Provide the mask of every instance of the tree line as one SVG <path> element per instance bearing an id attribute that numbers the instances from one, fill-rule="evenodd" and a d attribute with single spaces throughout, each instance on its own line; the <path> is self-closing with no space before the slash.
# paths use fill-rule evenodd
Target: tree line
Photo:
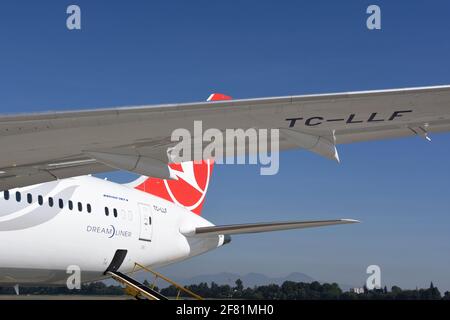
<path id="1" fill-rule="evenodd" d="M 365 286 L 363 292 L 359 293 L 348 291 L 344 292 L 337 283 L 320 283 L 316 281 L 309 283 L 286 281 L 282 285 L 273 284 L 244 288 L 242 281 L 238 279 L 233 287 L 228 285 L 218 285 L 213 282 L 209 285 L 205 283 L 187 286 L 187 288 L 205 298 L 226 299 L 285 300 L 387 300 L 450 300 L 450 292 L 447 292 L 442 296 L 439 290 L 431 283 L 428 289 L 403 290 L 397 286 L 393 286 L 390 291 L 385 287 L 381 289 L 368 290 Z M 168 296 L 177 296 L 177 289 L 171 286 L 160 290 L 162 294 Z"/>
<path id="2" fill-rule="evenodd" d="M 440 290 L 431 283 L 429 288 L 424 289 L 404 290 L 397 286 L 393 286 L 389 291 L 387 287 L 380 289 L 369 290 L 366 288 L 360 293 L 342 290 L 337 283 L 320 283 L 316 281 L 309 283 L 286 281 L 280 285 L 275 284 L 256 286 L 252 288 L 243 286 L 242 280 L 237 279 L 234 286 L 226 285 L 219 285 L 213 282 L 210 284 L 202 283 L 186 286 L 186 288 L 205 298 L 216 299 L 222 299 L 283 300 L 287 299 L 292 300 L 450 300 L 450 292 L 448 291 L 441 295 Z M 95 283 L 83 284 L 80 290 L 70 290 L 65 287 L 24 287 L 20 288 L 20 293 L 27 295 L 114 295 L 119 296 L 125 294 L 122 286 L 107 285 L 102 282 L 93 282 Z M 173 286 L 161 289 L 155 288 L 162 294 L 169 297 L 176 297 L 178 294 L 178 289 Z M 0 294 L 5 295 L 15 295 L 14 289 L 10 287 L 0 287 Z M 180 297 L 186 297 L 182 293 Z M 144 284 L 149 285 L 146 280 Z"/>

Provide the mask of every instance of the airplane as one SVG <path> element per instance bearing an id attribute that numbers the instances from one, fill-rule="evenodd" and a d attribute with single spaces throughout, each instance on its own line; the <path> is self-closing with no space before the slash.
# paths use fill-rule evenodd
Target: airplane
<path id="1" fill-rule="evenodd" d="M 280 150 L 301 148 L 338 161 L 336 146 L 341 144 L 383 139 L 417 136 L 430 140 L 429 133 L 445 132 L 450 130 L 450 86 L 427 87 L 236 100 L 223 94 L 213 94 L 204 102 L 194 103 L 10 115 L 0 115 L 0 285 L 66 285 L 68 266 L 80 266 L 83 283 L 101 280 L 116 275 L 127 277 L 137 262 L 145 266 L 156 268 L 184 260 L 228 244 L 231 240 L 231 235 L 357 223 L 352 219 L 274 222 L 245 224 L 215 225 L 201 215 L 214 164 L 214 159 L 199 159 L 178 163 L 168 161 L 168 151 L 172 147 L 171 132 L 177 128 L 187 128 L 196 120 L 202 120 L 204 128 L 243 128 L 280 129 Z M 91 175 L 119 169 L 140 174 L 135 182 L 120 184 L 97 178 Z"/>

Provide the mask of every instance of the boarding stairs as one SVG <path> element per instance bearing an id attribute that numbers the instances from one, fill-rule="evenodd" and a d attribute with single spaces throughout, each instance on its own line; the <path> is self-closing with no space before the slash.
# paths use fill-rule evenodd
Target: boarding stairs
<path id="1" fill-rule="evenodd" d="M 142 297 L 146 298 L 150 300 L 168 300 L 168 298 L 162 295 L 158 292 L 152 288 L 148 287 L 136 280 L 120 272 L 115 271 L 109 271 L 107 274 L 111 276 L 115 280 L 124 285 L 125 285 L 127 294 L 131 295 L 137 299 L 139 299 Z"/>
<path id="2" fill-rule="evenodd" d="M 182 293 L 187 294 L 191 299 L 202 300 L 204 299 L 188 289 L 165 276 L 145 266 L 138 263 L 135 263 L 134 267 L 131 273 L 126 275 L 118 271 L 127 254 L 127 250 L 117 250 L 115 255 L 105 274 L 110 276 L 115 280 L 124 285 L 126 293 L 138 299 L 159 300 L 168 300 L 168 298 L 158 292 L 155 287 L 157 279 L 160 279 L 174 286 L 177 290 L 176 300 L 180 299 Z M 153 278 L 153 282 L 149 287 L 131 277 L 130 275 L 138 271 L 143 271 L 152 274 Z"/>

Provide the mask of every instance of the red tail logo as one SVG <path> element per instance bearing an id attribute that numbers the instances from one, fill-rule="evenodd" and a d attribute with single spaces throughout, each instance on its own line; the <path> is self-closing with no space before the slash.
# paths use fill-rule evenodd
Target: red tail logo
<path id="1" fill-rule="evenodd" d="M 213 159 L 200 162 L 186 162 L 179 164 L 169 164 L 170 171 L 179 179 L 175 180 L 167 180 L 152 178 L 148 178 L 136 187 L 136 189 L 146 192 L 172 202 L 189 210 L 196 214 L 200 215 L 207 191 L 214 164 Z"/>
<path id="2" fill-rule="evenodd" d="M 196 214 L 200 215 L 207 191 L 214 164 L 213 159 L 200 162 L 186 162 L 179 164 L 169 164 L 170 172 L 177 177 L 177 180 L 166 180 L 154 178 L 147 178 L 135 187 L 137 189 L 172 202 L 189 210 Z M 219 93 L 212 93 L 206 101 L 218 101 L 231 100 L 232 97 Z"/>

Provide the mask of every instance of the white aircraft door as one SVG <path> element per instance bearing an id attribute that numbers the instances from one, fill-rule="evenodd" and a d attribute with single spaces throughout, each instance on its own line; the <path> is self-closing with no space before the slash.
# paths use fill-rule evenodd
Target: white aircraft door
<path id="1" fill-rule="evenodd" d="M 140 217 L 140 235 L 139 240 L 147 241 L 151 241 L 152 240 L 153 230 L 152 211 L 149 205 L 144 204 L 140 203 L 139 205 Z"/>

